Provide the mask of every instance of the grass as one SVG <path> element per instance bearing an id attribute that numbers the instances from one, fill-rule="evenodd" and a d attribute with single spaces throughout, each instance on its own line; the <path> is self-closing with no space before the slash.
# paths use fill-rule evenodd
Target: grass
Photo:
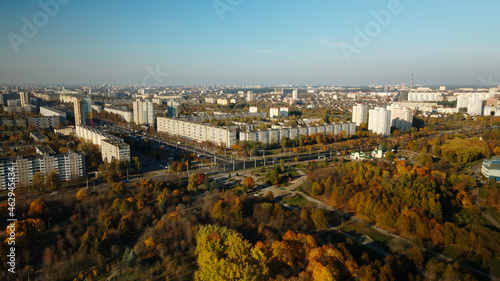
<path id="1" fill-rule="evenodd" d="M 500 277 L 500 258 L 498 257 L 486 264 L 487 269 L 488 267 L 488 272 L 492 275 L 496 277 Z"/>
<path id="2" fill-rule="evenodd" d="M 456 216 L 456 222 L 459 224 L 471 224 L 476 223 L 485 226 L 493 226 L 490 222 L 481 215 L 475 216 L 467 209 L 466 208 L 462 208 Z"/>
<path id="3" fill-rule="evenodd" d="M 456 259 L 462 252 L 463 251 L 453 246 L 448 246 L 450 247 L 445 247 L 442 253 L 444 255 L 453 259 Z"/>
<path id="4" fill-rule="evenodd" d="M 479 188 L 479 197 L 482 198 L 486 198 L 488 195 L 488 189 L 487 187 L 483 185 L 483 186 Z"/>
<path id="5" fill-rule="evenodd" d="M 294 196 L 283 199 L 282 201 L 287 204 L 291 206 L 302 208 L 310 206 L 314 206 L 317 204 L 309 201 L 300 195 L 294 195 Z"/>
<path id="6" fill-rule="evenodd" d="M 486 211 L 498 222 L 500 222 L 500 214 L 499 212 L 495 212 L 492 208 L 490 208 Z"/>

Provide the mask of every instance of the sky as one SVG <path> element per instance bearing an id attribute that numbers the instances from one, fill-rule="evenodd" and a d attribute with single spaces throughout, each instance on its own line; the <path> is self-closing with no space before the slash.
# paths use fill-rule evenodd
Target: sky
<path id="1" fill-rule="evenodd" d="M 161 0 L 130 1 L 126 0 L 50 0 L 28 1 L 2 1 L 0 5 L 0 83 L 39 84 L 70 84 L 87 85 L 107 83 L 122 84 L 221 85 L 360 85 L 409 83 L 413 72 L 415 84 L 430 85 L 500 85 L 500 36 L 498 16 L 500 1 L 490 0 L 463 1 L 399 0 L 308 0 Z"/>

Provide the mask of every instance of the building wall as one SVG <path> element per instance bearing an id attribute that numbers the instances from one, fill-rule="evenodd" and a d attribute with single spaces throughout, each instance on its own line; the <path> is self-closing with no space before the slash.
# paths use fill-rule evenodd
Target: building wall
<path id="1" fill-rule="evenodd" d="M 115 114 L 119 115 L 124 121 L 128 122 L 132 122 L 133 120 L 133 112 L 119 109 L 113 108 L 105 108 L 104 111 Z"/>
<path id="2" fill-rule="evenodd" d="M 359 126 L 363 123 L 367 123 L 367 118 L 368 108 L 366 105 L 358 104 L 353 107 L 352 120 L 352 121 L 356 123 L 357 126 Z"/>
<path id="3" fill-rule="evenodd" d="M 386 136 L 390 135 L 391 129 L 391 112 L 383 108 L 374 108 L 376 109 L 371 109 L 369 112 L 369 120 L 368 129 L 377 134 L 382 134 L 380 135 Z"/>
<path id="4" fill-rule="evenodd" d="M 226 147 L 230 147 L 236 143 L 236 131 L 230 129 L 195 123 L 171 118 L 157 117 L 157 127 L 159 132 L 165 132 L 173 135 L 177 135 L 201 142 L 204 141 L 210 141 L 218 144 L 223 143 Z"/>
<path id="5" fill-rule="evenodd" d="M 55 169 L 58 173 L 62 181 L 68 181 L 85 176 L 85 167 L 84 152 L 72 152 L 70 153 L 40 156 L 42 155 L 14 158 L 4 158 L 0 159 L 0 185 L 2 190 L 7 186 L 9 169 L 13 167 L 15 170 L 15 179 L 16 187 L 27 186 L 29 185 L 34 174 L 40 172 L 45 175 L 47 175 Z"/>
<path id="6" fill-rule="evenodd" d="M 119 159 L 117 160 L 126 159 L 130 164 L 130 146 L 122 141 L 123 140 L 115 136 L 106 133 L 97 129 L 87 126 L 78 125 L 80 126 L 76 126 L 76 133 L 77 137 L 81 138 L 94 144 L 98 145 L 102 154 L 102 159 L 109 162 L 112 159 Z"/>

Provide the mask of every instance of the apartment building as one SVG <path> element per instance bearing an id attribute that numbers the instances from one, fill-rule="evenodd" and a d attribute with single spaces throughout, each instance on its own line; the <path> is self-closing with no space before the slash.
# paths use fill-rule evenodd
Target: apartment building
<path id="1" fill-rule="evenodd" d="M 85 175 L 85 167 L 84 152 L 73 152 L 61 154 L 57 154 L 52 151 L 48 153 L 37 146 L 37 151 L 38 155 L 25 157 L 0 158 L 0 183 L 1 189 L 5 189 L 9 180 L 8 178 L 9 168 L 14 168 L 16 187 L 22 187 L 27 186 L 31 183 L 33 175 L 39 172 L 46 175 L 53 171 L 55 169 L 59 174 L 61 181 L 68 181 L 82 177 Z"/>
<path id="2" fill-rule="evenodd" d="M 182 120 L 162 117 L 157 117 L 157 125 L 158 131 L 168 133 L 172 135 L 176 135 L 201 142 L 204 141 L 209 141 L 218 144 L 223 144 L 227 147 L 230 147 L 236 143 L 236 131 L 231 129 L 212 126 L 210 125 L 200 124 Z"/>
<path id="3" fill-rule="evenodd" d="M 117 114 L 119 116 L 126 122 L 132 122 L 133 120 L 133 112 L 116 108 L 108 107 L 107 107 L 103 110 L 109 113 Z"/>
<path id="4" fill-rule="evenodd" d="M 113 159 L 117 159 L 119 160 L 126 159 L 130 164 L 130 147 L 128 144 L 124 143 L 122 139 L 102 131 L 98 129 L 87 126 L 82 125 L 78 125 L 76 128 L 76 134 L 78 137 L 97 145 L 98 145 L 102 154 L 102 159 L 109 162 Z"/>
<path id="5" fill-rule="evenodd" d="M 348 123 L 334 124 L 330 124 L 314 126 L 300 127 L 296 128 L 282 127 L 278 129 L 272 129 L 252 131 L 240 132 L 240 141 L 258 141 L 263 143 L 267 145 L 273 142 L 279 142 L 284 137 L 288 137 L 292 139 L 302 135 L 308 135 L 320 133 L 323 134 L 329 134 L 333 133 L 336 135 L 340 134 L 341 132 L 345 132 L 346 136 L 353 136 L 356 132 L 356 124 L 352 122 L 346 122 Z"/>

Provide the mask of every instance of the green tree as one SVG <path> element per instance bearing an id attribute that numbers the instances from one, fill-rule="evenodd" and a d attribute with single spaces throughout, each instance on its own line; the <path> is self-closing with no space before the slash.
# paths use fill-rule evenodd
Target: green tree
<path id="1" fill-rule="evenodd" d="M 140 157 L 132 157 L 131 161 L 131 165 L 135 172 L 136 173 L 140 173 L 141 169 L 141 164 L 139 158 Z"/>
<path id="2" fill-rule="evenodd" d="M 189 192 L 193 192 L 197 190 L 198 183 L 197 174 L 194 173 L 190 175 L 188 179 L 188 184 L 187 189 Z"/>
<path id="3" fill-rule="evenodd" d="M 45 178 L 45 185 L 48 190 L 56 190 L 61 188 L 62 184 L 58 173 L 56 169 L 53 170 L 53 171 L 48 174 Z"/>
<path id="4" fill-rule="evenodd" d="M 195 280 L 266 280 L 269 270 L 266 264 L 267 259 L 263 252 L 258 247 L 253 247 L 247 240 L 243 239 L 242 235 L 234 230 L 214 225 L 205 225 L 200 228 L 197 235 L 197 244 L 195 252 L 197 257 L 198 270 L 195 274 Z"/>
<path id="5" fill-rule="evenodd" d="M 312 216 L 313 222 L 317 229 L 323 229 L 327 228 L 328 224 L 327 218 L 326 217 L 322 209 L 316 209 Z"/>
<path id="6" fill-rule="evenodd" d="M 42 191 L 45 190 L 46 186 L 45 187 L 44 175 L 40 172 L 38 172 L 34 174 L 32 178 L 31 187 L 32 188 L 38 191 Z"/>

